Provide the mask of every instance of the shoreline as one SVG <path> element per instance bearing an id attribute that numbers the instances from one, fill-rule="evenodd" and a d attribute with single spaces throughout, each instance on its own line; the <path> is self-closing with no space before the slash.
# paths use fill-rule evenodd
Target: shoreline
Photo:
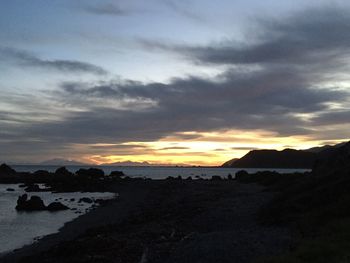
<path id="1" fill-rule="evenodd" d="M 118 197 L 117 193 L 76 192 L 60 193 L 44 191 L 34 192 L 27 192 L 18 184 L 4 185 L 0 184 L 0 194 L 1 198 L 0 203 L 0 223 L 1 240 L 0 255 L 2 256 L 14 250 L 33 243 L 37 240 L 49 235 L 57 233 L 65 224 L 98 207 L 112 201 Z M 29 196 L 28 201 L 31 197 L 35 197 L 41 201 L 42 206 L 39 210 L 33 211 L 23 210 L 23 208 L 18 209 L 18 200 L 27 195 Z M 60 204 L 64 209 L 53 210 L 48 208 L 52 204 Z"/>
<path id="2" fill-rule="evenodd" d="M 17 250 L 0 258 L 1 262 L 18 262 L 22 257 L 27 262 L 34 262 L 39 259 L 48 259 L 41 262 L 55 262 L 56 252 L 65 249 L 65 242 L 74 247 L 77 243 L 81 242 L 81 251 L 75 251 L 77 255 L 84 254 L 84 247 L 97 237 L 102 235 L 107 248 L 109 239 L 126 242 L 130 242 L 135 245 L 134 257 L 143 257 L 146 252 L 150 262 L 158 262 L 153 259 L 168 253 L 166 262 L 199 262 L 204 253 L 207 260 L 202 262 L 215 262 L 218 251 L 224 256 L 218 261 L 230 263 L 233 256 L 238 261 L 276 253 L 285 249 L 290 245 L 291 239 L 289 229 L 276 227 L 271 228 L 259 225 L 255 216 L 259 209 L 271 199 L 273 194 L 264 192 L 264 187 L 252 184 L 241 184 L 235 181 L 221 181 L 217 182 L 204 180 L 186 181 L 153 180 L 151 181 L 133 181 L 112 185 L 111 190 L 120 192 L 120 199 L 108 205 L 99 207 L 64 225 L 58 233 L 47 236 L 35 243 Z M 100 255 L 100 251 L 90 251 L 96 248 L 90 248 L 88 253 L 106 257 L 108 262 L 108 258 L 123 255 L 124 251 L 114 251 L 111 247 L 105 255 Z M 56 262 L 70 262 L 71 258 L 66 258 Z M 123 233 L 123 228 L 133 229 L 127 233 Z M 164 238 L 169 240 L 160 242 L 159 238 Z M 136 262 L 131 260 L 126 262 Z"/>
<path id="3" fill-rule="evenodd" d="M 119 194 L 118 198 L 111 200 L 108 204 L 99 206 L 76 218 L 71 221 L 67 222 L 55 233 L 44 236 L 31 244 L 26 245 L 20 248 L 15 249 L 11 251 L 0 254 L 0 261 L 4 263 L 9 262 L 17 262 L 21 258 L 35 253 L 39 253 L 48 249 L 62 242 L 73 239 L 84 233 L 87 229 L 107 224 L 114 223 L 126 217 L 131 210 L 138 205 L 137 203 L 143 201 L 141 200 L 147 189 L 143 183 L 141 188 L 136 184 L 139 182 L 131 182 L 132 186 L 128 183 L 116 184 L 110 187 L 110 192 Z M 114 210 L 118 210 L 120 213 L 118 219 L 115 215 L 110 221 L 105 215 Z M 134 191 L 130 191 L 131 186 Z"/>

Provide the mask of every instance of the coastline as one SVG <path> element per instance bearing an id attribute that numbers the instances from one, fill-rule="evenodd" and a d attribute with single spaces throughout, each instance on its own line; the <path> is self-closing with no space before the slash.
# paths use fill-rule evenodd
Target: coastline
<path id="1" fill-rule="evenodd" d="M 8 262 L 17 262 L 22 258 L 32 254 L 39 253 L 48 249 L 62 242 L 73 239 L 84 233 L 87 229 L 117 222 L 122 220 L 130 214 L 142 201 L 144 196 L 148 190 L 147 185 L 143 183 L 141 188 L 138 184 L 138 182 L 132 182 L 132 185 L 125 181 L 123 184 L 114 184 L 109 187 L 110 191 L 119 194 L 118 198 L 114 199 L 106 205 L 102 205 L 64 224 L 64 226 L 57 232 L 43 237 L 33 243 L 20 248 L 16 249 L 11 252 L 0 255 L 0 261 L 5 263 Z M 108 214 L 116 211 L 119 213 L 112 216 L 114 217 L 109 217 Z"/>
<path id="2" fill-rule="evenodd" d="M 253 184 L 241 184 L 235 181 L 181 180 L 141 180 L 114 184 L 110 190 L 120 192 L 120 199 L 110 204 L 98 208 L 68 223 L 56 234 L 44 237 L 35 243 L 17 250 L 1 258 L 1 262 L 20 262 L 21 257 L 26 262 L 45 262 L 71 262 L 75 255 L 69 255 L 65 258 L 58 259 L 56 254 L 66 249 L 67 244 L 71 247 L 78 247 L 75 252 L 76 256 L 85 255 L 88 248 L 90 256 L 104 256 L 104 262 L 113 262 L 108 260 L 119 255 L 123 255 L 123 251 L 116 251 L 108 246 L 107 240 L 112 239 L 117 241 L 130 242 L 134 244 L 132 253 L 139 261 L 141 257 L 148 257 L 150 262 L 163 262 L 155 260 L 159 257 L 166 262 L 230 262 L 244 262 L 262 256 L 271 255 L 287 249 L 291 242 L 289 230 L 285 228 L 275 227 L 264 227 L 257 222 L 256 213 L 271 200 L 273 194 L 264 191 L 264 187 Z M 104 237 L 97 242 L 105 243 L 104 251 L 102 255 L 98 248 L 90 248 L 89 244 L 96 242 L 96 237 Z M 127 234 L 122 233 L 124 228 L 131 229 Z M 135 259 L 129 259 L 122 262 L 135 262 Z"/>

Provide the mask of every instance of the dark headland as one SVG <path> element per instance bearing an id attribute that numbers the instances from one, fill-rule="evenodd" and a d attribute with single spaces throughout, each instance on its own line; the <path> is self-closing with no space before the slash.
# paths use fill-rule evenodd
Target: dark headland
<path id="1" fill-rule="evenodd" d="M 194 263 L 223 262 L 348 262 L 350 255 L 350 142 L 333 148 L 314 160 L 312 172 L 289 174 L 279 174 L 275 172 L 259 172 L 252 174 L 242 171 L 238 172 L 235 179 L 223 179 L 215 176 L 211 179 L 171 178 L 164 180 L 149 180 L 128 178 L 119 174 L 105 175 L 96 170 L 86 170 L 72 175 L 62 168 L 56 175 L 41 171 L 36 174 L 19 174 L 6 165 L 0 168 L 0 178 L 2 182 L 35 183 L 44 182 L 55 191 L 95 190 L 116 192 L 120 194 L 120 198 L 108 203 L 65 225 L 58 233 L 45 237 L 36 243 L 18 250 L 1 258 L 0 262 L 110 262 L 161 263 L 189 262 Z"/>
<path id="2" fill-rule="evenodd" d="M 327 145 L 322 147 L 317 147 L 304 150 L 285 149 L 281 151 L 275 150 L 253 150 L 249 152 L 244 156 L 242 158 L 229 160 L 222 165 L 222 167 L 243 168 L 275 168 L 298 169 L 312 169 L 315 162 L 319 159 L 323 159 L 330 155 L 338 148 L 344 145 L 344 142 L 336 145 L 331 146 Z"/>

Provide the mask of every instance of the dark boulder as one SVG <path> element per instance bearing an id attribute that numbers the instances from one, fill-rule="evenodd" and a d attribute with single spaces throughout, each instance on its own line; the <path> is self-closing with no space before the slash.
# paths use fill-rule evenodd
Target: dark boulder
<path id="1" fill-rule="evenodd" d="M 82 178 L 86 178 L 103 177 L 104 175 L 104 171 L 100 169 L 96 168 L 82 169 L 84 168 L 80 169 L 75 173 L 80 177 Z"/>
<path id="2" fill-rule="evenodd" d="M 12 192 L 16 190 L 12 188 L 8 188 L 7 187 L 6 191 Z"/>
<path id="3" fill-rule="evenodd" d="M 111 177 L 121 178 L 122 177 L 126 175 L 121 171 L 112 171 L 110 174 Z"/>
<path id="4" fill-rule="evenodd" d="M 64 177 L 68 177 L 73 175 L 73 173 L 72 173 L 65 167 L 61 167 L 57 169 L 54 174 L 56 175 L 54 176 Z"/>
<path id="5" fill-rule="evenodd" d="M 5 164 L 1 164 L 0 167 L 0 176 L 5 176 L 16 175 L 16 171 L 9 166 Z"/>
<path id="6" fill-rule="evenodd" d="M 223 179 L 221 177 L 217 175 L 213 175 L 211 179 L 213 181 L 220 181 Z"/>
<path id="7" fill-rule="evenodd" d="M 236 172 L 235 176 L 237 180 L 238 179 L 239 180 L 243 178 L 248 176 L 249 175 L 247 171 L 243 170 L 239 170 L 241 171 Z"/>
<path id="8" fill-rule="evenodd" d="M 84 202 L 87 203 L 91 203 L 94 201 L 90 198 L 84 197 L 80 199 L 79 202 L 80 203 Z"/>
<path id="9" fill-rule="evenodd" d="M 54 202 L 50 203 L 47 207 L 47 210 L 50 211 L 55 211 L 66 210 L 70 208 L 66 206 L 59 202 Z"/>
<path id="10" fill-rule="evenodd" d="M 47 171 L 45 170 L 40 170 L 36 171 L 32 174 L 36 177 L 41 177 L 45 178 L 50 177 L 51 174 Z"/>
<path id="11" fill-rule="evenodd" d="M 26 193 L 18 198 L 17 203 L 16 209 L 18 210 L 25 211 L 36 211 L 45 210 L 46 208 L 46 207 L 43 201 L 40 197 L 36 196 L 32 196 L 28 201 L 28 197 Z"/>
<path id="12" fill-rule="evenodd" d="M 39 186 L 40 185 L 34 184 L 29 184 L 24 190 L 27 192 L 40 192 L 41 190 Z"/>
<path id="13" fill-rule="evenodd" d="M 228 174 L 227 179 L 229 180 L 233 180 L 233 176 L 230 174 Z"/>

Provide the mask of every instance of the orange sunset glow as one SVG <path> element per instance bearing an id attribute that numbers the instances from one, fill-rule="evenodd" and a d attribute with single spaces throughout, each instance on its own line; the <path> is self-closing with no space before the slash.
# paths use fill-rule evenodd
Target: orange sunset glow
<path id="1" fill-rule="evenodd" d="M 278 137 L 275 133 L 264 131 L 247 132 L 236 130 L 229 131 L 197 133 L 199 132 L 188 132 L 166 137 L 161 140 L 153 142 L 131 142 L 120 144 L 99 144 L 89 145 L 89 148 L 98 148 L 99 154 L 84 155 L 83 157 L 74 157 L 84 162 L 95 164 L 105 164 L 128 161 L 141 163 L 146 162 L 152 165 L 182 165 L 189 166 L 193 165 L 206 166 L 216 166 L 221 164 L 230 159 L 241 157 L 251 150 L 258 149 L 274 149 L 281 150 L 286 148 L 299 149 L 306 149 L 322 145 L 327 142 L 321 140 L 317 141 L 304 136 L 288 137 Z M 187 136 L 193 137 L 189 140 L 179 140 L 179 136 Z M 80 145 L 82 149 L 87 145 Z M 342 140 L 331 142 L 338 143 Z"/>

